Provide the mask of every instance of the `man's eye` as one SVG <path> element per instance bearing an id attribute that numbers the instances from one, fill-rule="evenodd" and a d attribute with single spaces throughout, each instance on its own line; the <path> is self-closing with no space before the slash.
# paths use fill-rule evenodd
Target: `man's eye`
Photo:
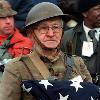
<path id="1" fill-rule="evenodd" d="M 60 27 L 58 26 L 53 26 L 53 29 L 58 29 Z"/>
<path id="2" fill-rule="evenodd" d="M 42 27 L 40 28 L 42 29 L 48 29 L 48 27 L 44 27 L 46 26 Z"/>

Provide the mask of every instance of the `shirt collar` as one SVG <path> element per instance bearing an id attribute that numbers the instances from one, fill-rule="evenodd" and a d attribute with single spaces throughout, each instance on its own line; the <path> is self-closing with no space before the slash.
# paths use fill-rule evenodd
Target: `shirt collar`
<path id="1" fill-rule="evenodd" d="M 93 29 L 90 28 L 88 27 L 84 24 L 84 20 L 83 22 L 83 28 L 85 32 L 87 40 L 90 41 L 91 41 L 90 37 L 88 36 L 88 32 Z M 99 40 L 100 30 L 100 28 L 94 28 L 94 30 L 98 31 L 96 32 L 96 36 L 97 40 Z"/>
<path id="2" fill-rule="evenodd" d="M 88 27 L 84 24 L 84 20 L 83 23 L 83 28 L 86 34 L 91 30 L 92 30 L 92 29 Z M 100 33 L 100 28 L 94 28 L 94 30 L 96 30 L 99 35 Z"/>
<path id="3" fill-rule="evenodd" d="M 85 32 L 85 34 L 89 34 L 87 33 L 92 29 L 88 27 L 84 24 L 84 23 L 83 21 L 83 28 Z"/>

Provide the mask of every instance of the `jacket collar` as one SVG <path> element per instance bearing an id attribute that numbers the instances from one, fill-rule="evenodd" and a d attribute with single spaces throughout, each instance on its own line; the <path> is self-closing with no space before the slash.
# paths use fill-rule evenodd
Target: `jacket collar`
<path id="1" fill-rule="evenodd" d="M 80 36 L 81 41 L 85 41 L 83 40 L 87 41 L 87 40 L 84 29 L 83 28 L 83 24 L 81 24 L 83 23 L 79 24 L 74 28 L 74 32 L 76 33 L 73 34 L 76 34 Z"/>
<path id="2" fill-rule="evenodd" d="M 75 33 L 81 33 L 85 32 L 83 28 L 83 24 L 81 23 L 82 24 L 77 24 L 75 28 L 74 29 Z"/>

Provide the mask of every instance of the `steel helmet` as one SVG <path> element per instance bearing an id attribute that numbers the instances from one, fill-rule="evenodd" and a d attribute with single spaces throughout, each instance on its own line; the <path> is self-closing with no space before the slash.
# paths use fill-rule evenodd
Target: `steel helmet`
<path id="1" fill-rule="evenodd" d="M 13 16 L 17 14 L 17 12 L 13 10 L 8 2 L 9 1 L 4 0 L 0 0 L 0 17 L 2 17 Z"/>
<path id="2" fill-rule="evenodd" d="M 42 2 L 40 3 L 39 3 L 36 5 L 32 7 L 27 16 L 26 20 L 26 24 L 25 28 L 33 24 L 46 19 L 53 17 L 61 16 L 61 17 L 66 19 L 67 20 L 71 19 L 72 16 L 68 14 L 64 14 L 60 8 L 56 5 L 52 3 L 48 2 Z"/>

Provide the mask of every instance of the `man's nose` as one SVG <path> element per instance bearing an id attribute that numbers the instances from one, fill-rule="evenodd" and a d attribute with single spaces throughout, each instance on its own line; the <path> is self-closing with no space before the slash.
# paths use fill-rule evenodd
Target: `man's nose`
<path id="1" fill-rule="evenodd" d="M 8 23 L 10 22 L 10 18 L 8 16 L 6 19 L 7 24 Z"/>
<path id="2" fill-rule="evenodd" d="M 54 34 L 53 30 L 50 26 L 48 29 L 48 35 L 52 37 Z"/>

